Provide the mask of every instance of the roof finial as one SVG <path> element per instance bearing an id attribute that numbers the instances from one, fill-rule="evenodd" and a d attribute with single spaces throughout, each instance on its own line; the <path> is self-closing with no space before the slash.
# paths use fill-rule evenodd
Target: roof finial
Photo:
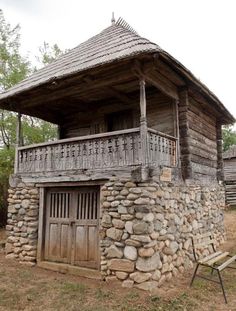
<path id="1" fill-rule="evenodd" d="M 115 21 L 114 12 L 112 12 L 112 17 L 111 21 L 112 25 L 115 25 Z"/>

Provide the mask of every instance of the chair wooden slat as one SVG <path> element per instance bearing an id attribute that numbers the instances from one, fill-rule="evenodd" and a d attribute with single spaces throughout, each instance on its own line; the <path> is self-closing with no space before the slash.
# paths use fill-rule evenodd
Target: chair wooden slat
<path id="1" fill-rule="evenodd" d="M 236 255 L 235 255 L 229 259 L 223 263 L 223 264 L 216 268 L 220 271 L 221 271 L 231 264 L 232 262 L 236 261 Z"/>
<path id="2" fill-rule="evenodd" d="M 198 234 L 192 238 L 194 239 L 192 240 L 197 240 L 202 239 L 207 237 L 211 237 L 212 235 L 212 233 L 210 232 L 206 232 L 208 233 Z"/>
<path id="3" fill-rule="evenodd" d="M 236 255 L 232 256 L 229 255 L 229 252 L 217 251 L 216 252 L 215 245 L 216 241 L 213 239 L 211 233 L 207 233 L 202 235 L 198 235 L 192 238 L 193 253 L 195 260 L 197 264 L 191 281 L 190 286 L 193 284 L 195 277 L 200 277 L 210 281 L 216 282 L 216 283 L 220 284 L 223 294 L 226 304 L 227 302 L 227 298 L 225 292 L 223 283 L 221 275 L 221 271 L 228 267 L 231 263 L 235 262 L 236 260 Z M 197 274 L 198 270 L 201 265 L 210 267 L 212 276 L 215 269 L 216 271 L 217 269 L 219 281 L 217 282 L 216 280 L 212 280 L 201 275 Z M 214 252 L 211 254 L 202 258 L 198 259 L 199 255 L 197 249 L 202 247 L 209 248 L 209 245 L 211 245 Z M 224 262 L 220 264 L 219 261 L 223 260 L 222 261 L 224 260 Z M 226 259 L 227 255 L 231 259 Z M 232 268 L 236 269 L 236 267 L 230 267 L 228 268 Z M 207 241 L 203 241 L 206 239 L 207 237 Z"/>
<path id="4" fill-rule="evenodd" d="M 211 254 L 205 257 L 198 261 L 201 265 L 202 264 L 215 257 L 223 253 L 221 252 L 223 251 L 218 251 L 218 252 Z"/>
<path id="5" fill-rule="evenodd" d="M 226 257 L 229 255 L 229 252 L 225 252 L 217 256 L 206 262 L 206 264 L 210 266 Z"/>
<path id="6" fill-rule="evenodd" d="M 212 244 L 215 244 L 215 240 L 210 240 L 206 241 L 203 241 L 199 243 L 195 243 L 194 245 L 195 249 L 205 247 L 203 246 L 208 246 Z"/>

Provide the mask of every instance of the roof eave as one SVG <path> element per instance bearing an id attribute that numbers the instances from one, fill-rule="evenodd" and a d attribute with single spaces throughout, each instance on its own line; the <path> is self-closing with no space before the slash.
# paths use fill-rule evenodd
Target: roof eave
<path id="1" fill-rule="evenodd" d="M 208 87 L 193 75 L 194 74 L 172 56 L 168 53 L 164 51 L 160 52 L 159 52 L 162 57 L 169 62 L 173 63 L 176 69 L 182 74 L 189 80 L 193 82 L 201 91 L 203 91 L 206 96 L 211 98 L 218 106 L 222 111 L 224 113 L 224 117 L 222 119 L 222 125 L 227 125 L 234 124 L 236 121 L 235 117 L 234 117 L 224 105 L 212 91 L 210 91 Z"/>

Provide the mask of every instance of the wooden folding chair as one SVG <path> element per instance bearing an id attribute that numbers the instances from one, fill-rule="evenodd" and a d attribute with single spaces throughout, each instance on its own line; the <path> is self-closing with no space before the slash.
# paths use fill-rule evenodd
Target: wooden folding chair
<path id="1" fill-rule="evenodd" d="M 223 282 L 221 272 L 226 268 L 236 269 L 236 267 L 229 266 L 236 260 L 236 255 L 232 256 L 227 252 L 220 251 L 216 251 L 215 242 L 213 238 L 211 233 L 206 233 L 200 234 L 194 237 L 192 237 L 192 241 L 193 251 L 194 258 L 197 264 L 191 281 L 190 286 L 193 284 L 195 277 L 198 277 L 215 283 L 220 284 L 223 294 L 226 304 L 227 300 Z M 199 268 L 199 266 L 203 266 L 211 268 L 211 275 L 212 277 L 215 270 L 219 280 L 214 280 L 216 279 L 206 277 L 197 273 Z M 205 248 L 209 248 L 212 253 L 207 256 L 201 256 L 200 250 Z"/>

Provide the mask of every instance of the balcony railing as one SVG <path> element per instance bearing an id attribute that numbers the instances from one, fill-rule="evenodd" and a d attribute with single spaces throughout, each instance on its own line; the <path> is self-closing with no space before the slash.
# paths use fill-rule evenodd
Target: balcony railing
<path id="1" fill-rule="evenodd" d="M 143 163 L 141 146 L 140 129 L 135 127 L 134 129 L 123 130 L 119 131 L 66 139 L 45 143 L 27 146 L 17 148 L 16 154 L 17 158 L 15 163 L 15 173 L 57 172 L 71 170 L 85 170 L 115 168 L 142 165 L 140 164 L 155 166 L 165 165 L 166 166 L 176 166 L 176 138 L 170 136 L 148 128 L 147 137 L 147 158 L 148 163 Z"/>

